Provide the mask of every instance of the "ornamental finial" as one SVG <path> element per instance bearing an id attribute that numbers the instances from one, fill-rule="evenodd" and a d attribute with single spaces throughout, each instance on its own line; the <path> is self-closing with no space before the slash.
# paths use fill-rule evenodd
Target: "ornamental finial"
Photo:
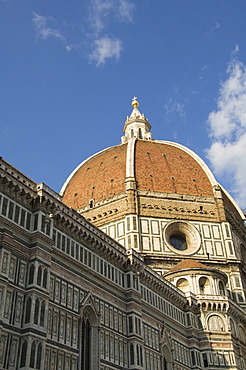
<path id="1" fill-rule="evenodd" d="M 137 108 L 139 106 L 139 102 L 137 100 L 138 98 L 134 96 L 132 100 L 132 106 Z"/>

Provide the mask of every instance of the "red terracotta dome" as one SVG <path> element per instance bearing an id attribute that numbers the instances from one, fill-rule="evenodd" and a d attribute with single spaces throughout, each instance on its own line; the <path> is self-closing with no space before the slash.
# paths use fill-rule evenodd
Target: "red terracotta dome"
<path id="1" fill-rule="evenodd" d="M 184 195 L 203 196 L 213 196 L 212 185 L 208 175 L 197 160 L 183 148 L 172 143 L 155 141 L 140 140 L 136 140 L 134 155 L 134 167 L 136 186 L 137 190 L 141 190 L 168 193 L 175 193 Z M 64 187 L 63 200 L 66 204 L 76 209 L 83 207 L 88 205 L 92 198 L 95 203 L 114 195 L 119 194 L 125 191 L 126 172 L 127 144 L 122 144 L 117 146 L 107 149 L 95 155 L 84 162 L 77 168 L 68 180 Z"/>
<path id="2" fill-rule="evenodd" d="M 92 200 L 94 204 L 103 200 L 122 193 L 126 191 L 127 187 L 127 181 L 133 181 L 135 189 L 139 191 L 157 192 L 182 195 L 213 197 L 213 186 L 216 182 L 211 172 L 202 160 L 194 153 L 182 145 L 165 141 L 161 141 L 153 140 L 149 131 L 151 127 L 147 119 L 138 111 L 138 103 L 135 99 L 133 106 L 134 107 L 131 115 L 126 121 L 123 130 L 125 134 L 122 139 L 122 144 L 103 150 L 81 163 L 68 178 L 63 187 L 61 192 L 64 203 L 76 209 L 82 208 L 88 206 Z"/>
<path id="3" fill-rule="evenodd" d="M 124 185 L 126 173 L 126 148 L 127 144 L 112 147 L 101 152 L 88 159 L 78 167 L 72 175 L 66 187 L 63 196 L 63 202 L 76 209 L 89 205 L 89 203 L 92 199 L 96 202 L 108 198 L 114 194 L 118 194 L 125 191 L 125 185 Z"/>
<path id="4" fill-rule="evenodd" d="M 169 270 L 168 273 L 184 270 L 197 269 L 206 269 L 209 267 L 204 264 L 200 262 L 193 259 L 186 259 L 184 260 L 183 260 Z"/>

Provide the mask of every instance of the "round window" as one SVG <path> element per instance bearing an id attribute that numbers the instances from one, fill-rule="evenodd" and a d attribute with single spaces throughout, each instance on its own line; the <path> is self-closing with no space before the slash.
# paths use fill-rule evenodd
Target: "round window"
<path id="1" fill-rule="evenodd" d="M 169 249 L 178 254 L 190 255 L 196 252 L 200 247 L 201 240 L 200 235 L 197 229 L 192 225 L 187 222 L 181 221 L 174 221 L 167 224 L 164 229 L 164 240 Z"/>
<path id="2" fill-rule="evenodd" d="M 182 251 L 187 249 L 188 248 L 185 235 L 183 234 L 177 235 L 179 234 L 173 234 L 175 235 L 171 235 L 169 241 L 170 243 L 175 249 L 180 250 Z"/>

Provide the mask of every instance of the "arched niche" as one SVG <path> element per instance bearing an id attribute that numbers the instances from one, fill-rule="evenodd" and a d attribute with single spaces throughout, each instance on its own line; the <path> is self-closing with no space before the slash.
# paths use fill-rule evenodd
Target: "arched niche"
<path id="1" fill-rule="evenodd" d="M 190 285 L 187 279 L 183 278 L 180 278 L 176 283 L 177 288 L 178 288 L 184 292 L 185 293 L 190 291 Z"/>
<path id="2" fill-rule="evenodd" d="M 240 247 L 241 254 L 242 260 L 242 262 L 246 264 L 246 248 L 245 247 L 241 242 Z"/>
<path id="3" fill-rule="evenodd" d="M 100 324 L 99 315 L 96 309 L 95 302 L 90 292 L 80 305 L 80 313 L 81 317 L 80 322 L 80 370 L 93 370 L 99 368 L 99 337 L 100 339 L 99 326 Z"/>
<path id="4" fill-rule="evenodd" d="M 226 295 L 226 291 L 224 283 L 220 280 L 219 279 L 218 285 L 218 289 L 219 295 L 225 296 Z"/>
<path id="5" fill-rule="evenodd" d="M 207 326 L 209 331 L 224 332 L 225 330 L 225 325 L 223 319 L 218 315 L 210 315 L 207 322 Z"/>
<path id="6" fill-rule="evenodd" d="M 236 329 L 234 321 L 231 319 L 230 320 L 230 324 L 231 334 L 234 336 L 236 336 Z"/>
<path id="7" fill-rule="evenodd" d="M 200 294 L 211 294 L 211 287 L 209 279 L 206 277 L 200 277 L 199 280 L 199 286 Z"/>
<path id="8" fill-rule="evenodd" d="M 171 370 L 173 369 L 172 362 L 172 355 L 170 349 L 166 346 L 168 345 L 163 344 L 161 348 L 161 369 L 164 370 Z"/>
<path id="9" fill-rule="evenodd" d="M 246 337 L 245 330 L 242 325 L 239 325 L 239 339 L 244 343 L 246 343 Z"/>
<path id="10" fill-rule="evenodd" d="M 163 325 L 160 331 L 160 342 L 161 362 L 161 369 L 164 370 L 173 370 L 173 366 L 172 349 L 172 341 L 171 334 L 170 330 Z"/>

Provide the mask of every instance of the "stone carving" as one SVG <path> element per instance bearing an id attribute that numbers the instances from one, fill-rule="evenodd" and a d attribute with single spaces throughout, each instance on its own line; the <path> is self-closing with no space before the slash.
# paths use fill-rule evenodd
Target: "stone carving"
<path id="1" fill-rule="evenodd" d="M 61 316 L 60 319 L 60 338 L 62 338 L 63 340 L 64 336 L 64 316 Z"/>
<path id="2" fill-rule="evenodd" d="M 7 253 L 4 253 L 3 257 L 2 266 L 2 272 L 5 273 L 6 273 L 7 269 L 8 256 Z"/>
<path id="3" fill-rule="evenodd" d="M 65 362 L 65 370 L 69 370 L 70 368 L 70 358 L 67 356 L 66 355 Z"/>
<path id="4" fill-rule="evenodd" d="M 18 296 L 16 306 L 15 320 L 18 322 L 20 321 L 21 310 L 22 304 L 22 297 Z"/>
<path id="5" fill-rule="evenodd" d="M 10 365 L 13 366 L 15 365 L 16 356 L 17 348 L 17 341 L 15 340 L 13 340 L 11 345 L 10 354 Z"/>
<path id="6" fill-rule="evenodd" d="M 1 336 L 0 341 L 0 364 L 2 364 L 3 363 L 5 350 L 6 338 L 5 336 Z"/>
<path id="7" fill-rule="evenodd" d="M 61 298 L 61 302 L 64 303 L 65 303 L 66 295 L 66 287 L 63 283 L 62 287 Z"/>
<path id="8" fill-rule="evenodd" d="M 15 259 L 11 258 L 9 269 L 9 278 L 13 278 L 14 277 L 15 267 Z"/>
<path id="9" fill-rule="evenodd" d="M 25 272 L 25 265 L 23 264 L 20 265 L 20 271 L 19 280 L 22 284 L 24 282 Z"/>
<path id="10" fill-rule="evenodd" d="M 55 284 L 55 300 L 59 300 L 59 295 L 60 291 L 59 293 L 60 288 L 60 284 L 59 281 L 56 281 Z"/>
<path id="11" fill-rule="evenodd" d="M 56 335 L 57 335 L 57 331 L 58 325 L 57 324 L 58 316 L 57 312 L 54 313 L 53 326 L 53 334 Z"/>
<path id="12" fill-rule="evenodd" d="M 48 312 L 47 328 L 47 333 L 50 334 L 51 332 L 51 319 L 52 313 L 50 309 Z"/>
<path id="13" fill-rule="evenodd" d="M 54 280 L 51 276 L 50 280 L 49 293 L 51 298 L 53 298 L 53 290 L 54 284 Z"/>
<path id="14" fill-rule="evenodd" d="M 73 332 L 73 343 L 76 344 L 77 344 L 77 340 L 78 332 L 77 334 L 78 325 L 77 321 L 74 321 Z"/>
<path id="15" fill-rule="evenodd" d="M 49 350 L 46 350 L 45 356 L 44 367 L 46 369 L 48 369 L 49 363 Z"/>
<path id="16" fill-rule="evenodd" d="M 63 368 L 63 366 L 62 366 L 63 364 L 63 360 L 61 354 L 58 359 L 58 368 L 59 370 Z"/>
<path id="17" fill-rule="evenodd" d="M 71 306 L 72 304 L 72 288 L 70 287 L 68 287 L 68 293 L 67 302 L 68 306 Z"/>
<path id="18" fill-rule="evenodd" d="M 77 310 L 78 308 L 78 292 L 76 291 L 74 291 L 74 309 Z"/>
<path id="19" fill-rule="evenodd" d="M 71 336 L 71 318 L 68 318 L 67 321 L 67 341 L 70 342 Z"/>
<path id="20" fill-rule="evenodd" d="M 56 352 L 52 351 L 51 360 L 51 365 L 50 369 L 53 370 L 55 370 L 56 366 Z"/>
<path id="21" fill-rule="evenodd" d="M 11 292 L 7 292 L 5 303 L 4 316 L 6 318 L 10 317 L 9 316 L 10 310 L 10 304 Z"/>

